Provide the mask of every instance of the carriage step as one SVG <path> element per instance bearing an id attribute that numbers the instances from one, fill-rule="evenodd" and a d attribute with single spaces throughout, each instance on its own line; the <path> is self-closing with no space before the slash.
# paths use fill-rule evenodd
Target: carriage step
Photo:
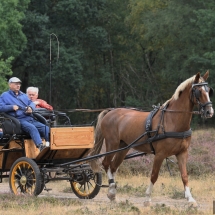
<path id="1" fill-rule="evenodd" d="M 108 188 L 110 186 L 108 185 L 101 185 L 101 187 L 104 187 Z"/>
<path id="2" fill-rule="evenodd" d="M 52 190 L 53 189 L 45 188 L 44 187 L 45 192 L 46 190 L 47 192 Z"/>

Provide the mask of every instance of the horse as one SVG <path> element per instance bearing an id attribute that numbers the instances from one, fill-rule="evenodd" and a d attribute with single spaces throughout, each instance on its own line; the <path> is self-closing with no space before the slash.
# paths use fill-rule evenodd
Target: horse
<path id="1" fill-rule="evenodd" d="M 191 131 L 190 126 L 192 114 L 196 112 L 205 118 L 211 118 L 214 112 L 210 98 L 213 93 L 213 89 L 208 87 L 207 80 L 209 76 L 209 71 L 206 71 L 202 77 L 199 73 L 189 78 L 180 84 L 175 91 L 172 97 L 160 106 L 156 106 L 155 110 L 148 112 L 141 111 L 125 108 L 117 108 L 110 110 L 106 109 L 99 114 L 97 124 L 95 130 L 95 144 L 91 151 L 90 155 L 99 155 L 104 142 L 106 146 L 106 151 L 104 159 L 94 159 L 89 162 L 93 171 L 98 172 L 103 167 L 109 179 L 108 198 L 112 201 L 116 200 L 116 186 L 115 179 L 118 168 L 123 161 L 132 144 L 132 148 L 140 152 L 144 152 L 148 154 L 154 154 L 153 166 L 150 179 L 150 183 L 146 191 L 146 199 L 144 203 L 145 206 L 150 206 L 153 187 L 158 178 L 160 168 L 164 159 L 170 156 L 175 155 L 177 159 L 182 181 L 184 186 L 185 197 L 192 206 L 197 207 L 196 200 L 193 198 L 188 185 L 188 178 L 186 165 L 188 157 L 188 150 L 191 140 Z M 198 111 L 193 110 L 195 106 L 199 107 Z"/>

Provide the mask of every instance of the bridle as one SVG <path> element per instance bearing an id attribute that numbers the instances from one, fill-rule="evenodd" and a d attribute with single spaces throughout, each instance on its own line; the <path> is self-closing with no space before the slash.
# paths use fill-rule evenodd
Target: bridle
<path id="1" fill-rule="evenodd" d="M 206 115 L 205 111 L 205 107 L 207 106 L 212 107 L 212 102 L 210 101 L 203 104 L 199 101 L 200 95 L 201 97 L 201 91 L 197 88 L 204 86 L 206 92 L 209 92 L 209 97 L 213 96 L 213 88 L 211 88 L 207 86 L 209 84 L 206 82 L 200 82 L 202 83 L 192 84 L 191 97 L 191 102 L 195 104 L 197 103 L 198 105 L 198 111 L 187 111 L 173 110 L 167 109 L 163 107 L 159 108 L 162 110 L 166 112 L 170 112 L 175 113 L 175 112 L 182 113 L 186 113 L 202 115 L 202 117 L 205 113 Z M 196 103 L 195 101 L 196 98 Z"/>
<path id="2" fill-rule="evenodd" d="M 191 100 L 194 104 L 197 103 L 198 105 L 198 110 L 199 114 L 201 114 L 203 116 L 207 114 L 206 111 L 205 107 L 212 107 L 212 103 L 213 102 L 209 101 L 205 103 L 201 103 L 199 99 L 200 99 L 201 94 L 201 90 L 200 92 L 199 87 L 204 87 L 205 91 L 208 92 L 209 96 L 209 97 L 213 96 L 213 90 L 214 92 L 213 88 L 211 88 L 207 86 L 209 84 L 206 82 L 202 82 L 200 83 L 192 84 L 192 87 Z M 193 100 L 196 99 L 196 102 Z"/>

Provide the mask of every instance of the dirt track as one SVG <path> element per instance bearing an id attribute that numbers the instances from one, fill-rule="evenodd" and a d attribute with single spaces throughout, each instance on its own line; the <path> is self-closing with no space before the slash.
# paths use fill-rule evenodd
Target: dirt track
<path id="1" fill-rule="evenodd" d="M 106 196 L 106 192 L 107 192 L 106 188 L 100 188 L 103 189 L 94 199 L 86 200 L 82 200 L 75 196 L 75 194 L 61 191 L 59 193 L 59 188 L 55 189 L 55 184 L 51 184 L 50 182 L 47 187 L 53 189 L 49 191 L 48 192 L 44 190 L 39 196 L 40 197 L 51 196 L 57 198 L 67 198 L 76 199 L 82 202 L 87 206 L 100 203 L 101 204 L 110 204 L 109 200 Z M 186 199 L 172 199 L 166 196 L 156 196 L 152 197 L 152 206 L 161 205 L 165 205 L 166 207 L 170 207 L 174 209 L 178 209 L 185 210 L 189 208 L 190 206 L 187 201 Z M 118 195 L 117 203 L 118 202 L 123 202 L 128 201 L 134 205 L 139 208 L 144 207 L 143 202 L 145 201 L 145 197 L 139 197 L 122 195 Z M 213 208 L 213 201 L 209 202 L 200 199 L 196 199 L 198 204 L 198 210 L 203 212 L 210 211 L 212 212 Z M 8 182 L 2 182 L 4 183 L 0 183 L 0 193 L 10 193 L 9 185 Z"/>

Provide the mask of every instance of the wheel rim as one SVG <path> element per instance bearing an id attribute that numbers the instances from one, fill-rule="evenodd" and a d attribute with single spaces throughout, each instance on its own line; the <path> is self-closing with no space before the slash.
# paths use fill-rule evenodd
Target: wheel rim
<path id="1" fill-rule="evenodd" d="M 11 178 L 10 180 L 11 184 L 11 188 L 13 192 L 17 195 L 23 193 L 32 195 L 33 194 L 34 194 L 36 182 L 36 175 L 34 170 L 31 165 L 27 162 L 23 161 L 19 162 L 14 166 L 14 167 L 11 173 Z"/>
<path id="2" fill-rule="evenodd" d="M 88 176 L 84 173 L 82 175 L 83 179 L 81 181 L 77 182 L 73 181 L 74 182 L 71 182 L 72 187 L 73 185 L 74 190 L 79 196 L 86 197 L 90 196 L 91 193 L 95 190 L 96 186 L 96 177 L 98 176 L 94 175 L 93 178 Z"/>

